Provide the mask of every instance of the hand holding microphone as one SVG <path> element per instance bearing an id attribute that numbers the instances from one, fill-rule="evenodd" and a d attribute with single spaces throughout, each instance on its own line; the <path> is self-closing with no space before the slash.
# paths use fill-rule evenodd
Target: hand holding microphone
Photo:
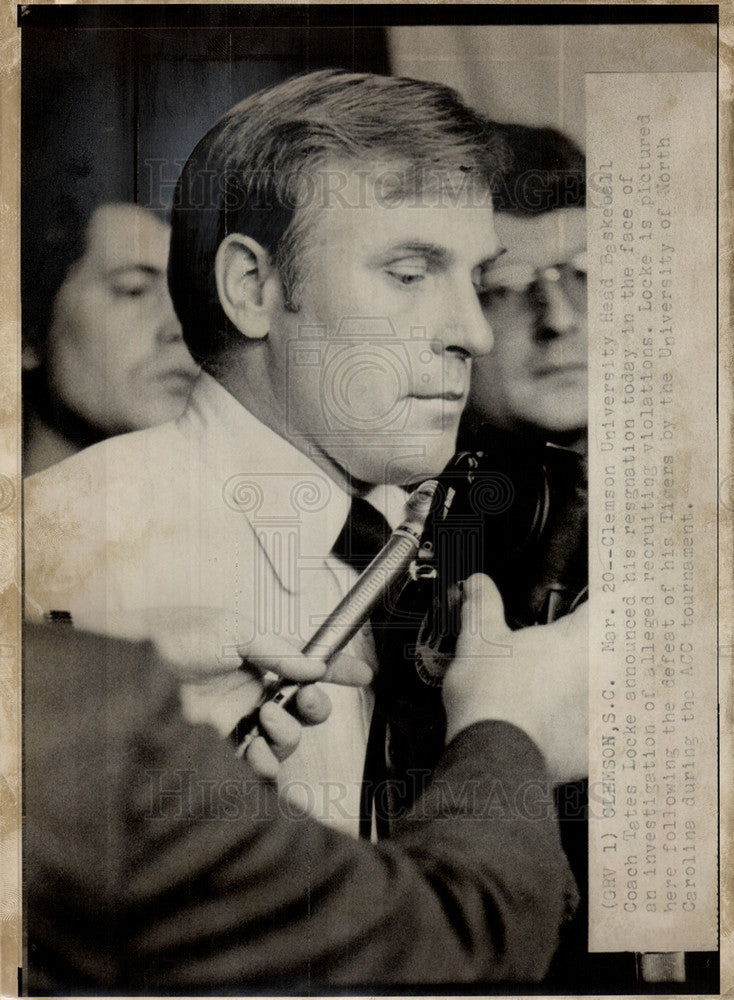
<path id="1" fill-rule="evenodd" d="M 438 485 L 434 479 L 420 485 L 407 500 L 405 519 L 392 534 L 383 548 L 361 574 L 352 588 L 338 604 L 301 650 L 304 655 L 317 657 L 327 664 L 342 650 L 370 616 L 389 590 L 407 569 L 418 550 L 425 523 Z M 289 708 L 300 687 L 279 679 L 265 688 L 257 706 L 247 716 L 243 717 L 232 732 L 231 737 L 242 755 L 259 733 L 257 724 L 261 709 L 269 703 Z"/>

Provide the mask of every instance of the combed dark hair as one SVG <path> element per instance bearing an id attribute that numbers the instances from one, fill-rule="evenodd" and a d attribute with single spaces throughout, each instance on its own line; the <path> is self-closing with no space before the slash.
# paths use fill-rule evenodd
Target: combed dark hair
<path id="1" fill-rule="evenodd" d="M 403 78 L 327 70 L 291 78 L 238 104 L 200 141 L 184 167 L 174 198 L 169 273 L 169 288 L 190 351 L 199 362 L 212 361 L 238 339 L 219 303 L 214 274 L 215 253 L 224 238 L 233 231 L 247 235 L 265 247 L 278 269 L 288 307 L 297 312 L 297 294 L 305 250 L 304 237 L 317 205 L 315 181 L 327 164 L 391 165 L 392 198 L 418 195 L 446 183 L 449 173 L 459 173 L 490 193 L 495 174 L 506 166 L 502 144 L 480 116 L 465 106 L 454 91 L 442 85 Z"/>
<path id="2" fill-rule="evenodd" d="M 494 189 L 495 210 L 527 215 L 537 214 L 561 208 L 585 207 L 586 171 L 584 152 L 569 138 L 555 128 L 526 126 L 518 124 L 502 124 L 489 121 L 487 127 L 489 137 L 501 136 L 511 157 L 505 170 L 498 176 Z"/>

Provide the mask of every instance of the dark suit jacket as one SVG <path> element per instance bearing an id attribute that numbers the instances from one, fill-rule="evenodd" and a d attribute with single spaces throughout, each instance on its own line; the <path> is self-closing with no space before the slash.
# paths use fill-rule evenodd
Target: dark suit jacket
<path id="1" fill-rule="evenodd" d="M 428 789 L 400 823 L 394 840 L 378 845 L 352 840 L 292 811 L 210 728 L 187 724 L 180 715 L 175 679 L 157 662 L 151 647 L 75 633 L 67 626 L 27 629 L 25 649 L 24 913 L 27 949 L 23 990 L 32 993 L 241 993 L 259 988 L 305 992 L 345 985 L 539 980 L 548 968 L 575 887 L 561 848 L 542 758 L 522 732 L 506 723 L 483 723 L 464 732 L 449 746 Z"/>

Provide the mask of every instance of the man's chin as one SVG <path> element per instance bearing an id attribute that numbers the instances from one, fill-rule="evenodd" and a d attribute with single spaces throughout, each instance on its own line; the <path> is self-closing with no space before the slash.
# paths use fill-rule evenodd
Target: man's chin
<path id="1" fill-rule="evenodd" d="M 353 446 L 346 450 L 331 453 L 330 462 L 344 474 L 353 484 L 365 488 L 378 485 L 390 485 L 405 486 L 417 484 L 438 474 L 443 470 L 455 453 L 457 429 L 453 427 L 451 434 L 420 435 L 406 431 L 399 435 L 390 435 L 371 442 L 371 446 L 363 449 Z"/>
<path id="2" fill-rule="evenodd" d="M 534 426 L 548 435 L 569 435 L 575 433 L 587 426 L 588 420 L 588 411 L 584 408 L 577 411 L 570 411 L 566 413 L 544 413 L 536 415 L 534 419 L 527 421 L 529 425 Z"/>
<path id="3" fill-rule="evenodd" d="M 441 448 L 427 447 L 418 454 L 408 454 L 396 455 L 384 467 L 382 482 L 393 485 L 410 486 L 418 484 L 441 473 L 455 453 L 455 438 L 450 444 Z"/>

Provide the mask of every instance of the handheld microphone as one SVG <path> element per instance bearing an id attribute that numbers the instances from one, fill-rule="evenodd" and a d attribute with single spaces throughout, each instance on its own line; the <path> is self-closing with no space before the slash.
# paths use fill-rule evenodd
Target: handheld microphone
<path id="1" fill-rule="evenodd" d="M 406 501 L 406 518 L 392 533 L 385 545 L 360 575 L 354 585 L 327 617 L 301 651 L 305 654 L 317 656 L 328 665 L 347 644 L 369 617 L 392 586 L 406 570 L 418 550 L 425 524 L 438 484 L 436 480 L 429 480 L 418 486 Z M 242 755 L 258 733 L 257 720 L 262 705 L 271 701 L 288 709 L 295 709 L 295 698 L 300 685 L 278 679 L 265 687 L 255 708 L 240 720 L 230 735 Z"/>

